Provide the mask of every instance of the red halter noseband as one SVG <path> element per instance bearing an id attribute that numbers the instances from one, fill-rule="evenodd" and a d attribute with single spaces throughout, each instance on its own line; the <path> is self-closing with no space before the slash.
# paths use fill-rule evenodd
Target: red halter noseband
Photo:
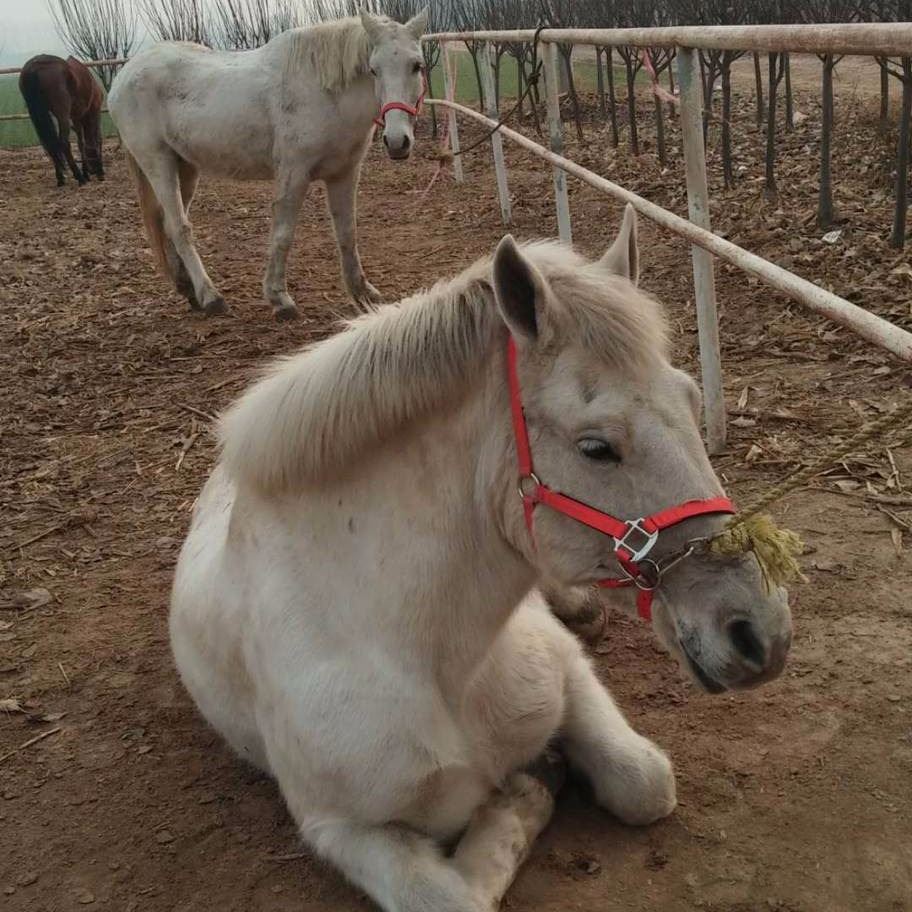
<path id="1" fill-rule="evenodd" d="M 397 101 L 388 102 L 382 106 L 377 117 L 374 118 L 374 123 L 380 127 L 385 127 L 385 117 L 387 113 L 392 110 L 401 110 L 413 117 L 417 117 L 420 113 L 424 99 L 427 93 L 427 80 L 424 68 L 421 69 L 422 80 L 422 90 L 414 106 L 409 105 L 405 102 Z"/>
<path id="2" fill-rule="evenodd" d="M 542 483 L 534 473 L 529 439 L 523 408 L 517 368 L 518 353 L 513 335 L 508 338 L 507 358 L 510 401 L 519 472 L 519 492 L 523 502 L 526 525 L 534 542 L 533 516 L 536 505 L 543 504 L 614 539 L 614 554 L 624 574 L 623 578 L 605 578 L 596 584 L 604 588 L 637 587 L 637 611 L 644 620 L 650 621 L 653 596 L 665 573 L 695 550 L 695 542 L 688 543 L 683 550 L 667 557 L 662 563 L 647 558 L 662 531 L 695 516 L 721 513 L 732 514 L 736 511 L 731 501 L 725 497 L 689 501 L 663 510 L 648 517 L 625 521 L 551 489 Z"/>

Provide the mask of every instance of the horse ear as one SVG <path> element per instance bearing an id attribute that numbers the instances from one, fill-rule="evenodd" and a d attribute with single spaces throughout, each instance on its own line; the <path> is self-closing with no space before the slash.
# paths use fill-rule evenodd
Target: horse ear
<path id="1" fill-rule="evenodd" d="M 361 8 L 360 13 L 361 22 L 371 44 L 376 45 L 382 36 L 382 22 L 378 17 L 373 15 L 366 8 Z"/>
<path id="2" fill-rule="evenodd" d="M 496 301 L 502 317 L 513 335 L 533 341 L 537 339 L 540 331 L 540 321 L 547 293 L 545 280 L 534 265 L 523 255 L 512 236 L 508 233 L 497 246 L 493 261 L 493 285 Z"/>
<path id="3" fill-rule="evenodd" d="M 627 204 L 618 236 L 599 262 L 612 273 L 629 279 L 634 285 L 638 285 L 639 273 L 639 257 L 637 235 L 637 218 L 635 209 L 631 205 Z"/>
<path id="4" fill-rule="evenodd" d="M 421 11 L 405 23 L 405 26 L 416 40 L 420 40 L 427 30 L 429 18 L 429 7 L 425 6 Z"/>

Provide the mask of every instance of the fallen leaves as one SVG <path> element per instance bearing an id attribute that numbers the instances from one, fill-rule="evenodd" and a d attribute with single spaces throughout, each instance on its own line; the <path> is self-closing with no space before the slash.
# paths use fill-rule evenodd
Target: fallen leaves
<path id="1" fill-rule="evenodd" d="M 29 611 L 43 607 L 51 602 L 53 598 L 52 592 L 45 588 L 35 588 L 29 590 L 14 592 L 10 598 L 9 603 L 9 607 L 22 611 Z"/>
<path id="2" fill-rule="evenodd" d="M 27 702 L 23 703 L 17 698 L 0 699 L 0 713 L 15 714 L 22 714 L 29 722 L 38 724 L 58 722 L 67 714 L 63 712 L 43 713 L 31 704 Z"/>

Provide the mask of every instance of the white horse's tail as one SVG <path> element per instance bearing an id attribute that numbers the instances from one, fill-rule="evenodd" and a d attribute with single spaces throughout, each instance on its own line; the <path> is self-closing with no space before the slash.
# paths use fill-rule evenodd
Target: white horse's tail
<path id="1" fill-rule="evenodd" d="M 167 276 L 171 277 L 167 251 L 167 237 L 165 233 L 163 211 L 161 206 L 148 179 L 133 156 L 127 151 L 126 156 L 129 168 L 136 182 L 140 206 L 147 236 L 153 252 L 161 268 Z"/>

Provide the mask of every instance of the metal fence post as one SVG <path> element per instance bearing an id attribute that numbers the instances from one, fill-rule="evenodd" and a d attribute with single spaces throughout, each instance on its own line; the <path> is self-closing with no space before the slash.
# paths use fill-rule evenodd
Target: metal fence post
<path id="1" fill-rule="evenodd" d="M 726 440 L 726 419 L 721 367 L 718 319 L 714 280 L 714 264 L 712 255 L 701 247 L 692 246 L 692 257 L 707 441 L 709 453 L 718 453 L 724 448 Z M 680 47 L 677 52 L 681 115 L 686 174 L 689 220 L 701 228 L 710 230 L 710 219 L 702 120 L 702 95 L 698 52 L 692 48 Z"/>
<path id="2" fill-rule="evenodd" d="M 546 99 L 551 151 L 560 156 L 563 152 L 563 135 L 559 101 L 560 71 L 557 45 L 552 43 L 542 43 L 546 88 Z M 555 166 L 553 171 L 559 238 L 566 243 L 572 242 L 572 234 L 566 172 Z"/>
<path id="3" fill-rule="evenodd" d="M 453 165 L 455 183 L 462 183 L 464 179 L 463 165 L 461 156 L 457 120 L 455 111 L 450 107 L 447 112 L 448 116 L 448 129 L 450 145 L 453 156 Z M 450 100 L 455 101 L 455 86 L 451 69 L 453 62 L 449 49 L 449 42 L 441 42 L 445 97 Z"/>
<path id="4" fill-rule="evenodd" d="M 497 184 L 503 223 L 507 226 L 511 225 L 512 218 L 502 137 L 499 131 L 491 133 L 491 140 Z M 481 66 L 485 99 L 484 104 L 487 114 L 492 120 L 499 121 L 498 107 L 495 90 L 494 73 L 493 46 L 486 42 Z"/>

